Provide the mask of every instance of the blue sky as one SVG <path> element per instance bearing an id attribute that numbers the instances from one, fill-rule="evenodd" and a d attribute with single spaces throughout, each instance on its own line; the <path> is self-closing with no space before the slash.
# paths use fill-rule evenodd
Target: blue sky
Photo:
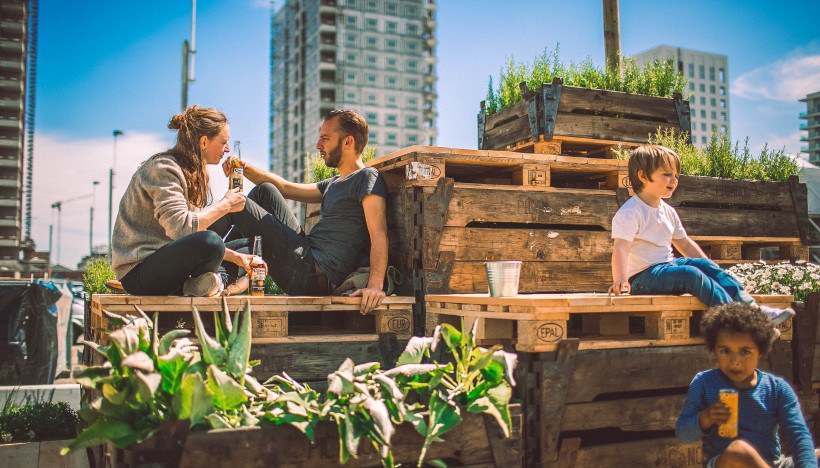
<path id="1" fill-rule="evenodd" d="M 126 132 L 118 139 L 114 199 L 115 207 L 137 164 L 151 154 L 173 145 L 173 135 L 166 127 L 169 118 L 180 109 L 181 42 L 190 36 L 192 3 L 188 0 L 92 1 L 40 0 L 40 7 L 32 236 L 40 249 L 47 249 L 49 224 L 57 224 L 51 203 L 91 193 L 93 180 L 100 180 L 95 199 L 94 245 L 107 243 L 108 171 L 113 162 L 113 129 Z M 814 0 L 773 2 L 753 0 L 699 1 L 621 0 L 620 9 L 622 54 L 630 55 L 661 44 L 725 54 L 729 61 L 731 137 L 739 141 L 748 136 L 754 150 L 766 143 L 793 153 L 800 149 L 798 113 L 806 109 L 797 99 L 820 89 L 820 2 Z M 438 0 L 438 146 L 476 148 L 476 115 L 490 75 L 497 81 L 500 66 L 509 56 L 526 61 L 559 42 L 562 60 L 579 62 L 590 56 L 595 64 L 603 65 L 602 0 Z M 268 148 L 270 4 L 267 0 L 201 0 L 197 1 L 196 82 L 189 87 L 189 102 L 223 109 L 231 121 L 232 138 L 241 140 L 243 156 L 255 164 L 266 165 Z M 63 204 L 60 263 L 73 267 L 88 250 L 90 199 Z M 221 197 L 225 189 L 223 180 L 214 178 L 214 197 Z"/>

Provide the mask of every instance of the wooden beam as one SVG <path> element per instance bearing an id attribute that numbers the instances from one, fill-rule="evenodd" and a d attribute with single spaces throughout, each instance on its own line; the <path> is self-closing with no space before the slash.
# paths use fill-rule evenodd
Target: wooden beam
<path id="1" fill-rule="evenodd" d="M 615 70 L 622 77 L 620 44 L 619 23 L 619 11 L 618 0 L 603 0 L 604 31 L 604 35 L 606 62 L 606 68 L 609 70 Z"/>

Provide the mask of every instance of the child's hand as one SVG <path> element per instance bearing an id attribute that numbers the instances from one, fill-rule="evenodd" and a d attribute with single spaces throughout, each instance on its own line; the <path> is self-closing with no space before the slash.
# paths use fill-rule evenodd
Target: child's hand
<path id="1" fill-rule="evenodd" d="M 702 430 L 706 431 L 713 425 L 718 424 L 722 424 L 728 421 L 731 415 L 731 408 L 721 401 L 716 401 L 700 412 L 699 419 L 700 426 Z"/>
<path id="2" fill-rule="evenodd" d="M 631 286 L 628 280 L 617 280 L 612 283 L 608 290 L 608 293 L 618 295 L 631 293 Z"/>

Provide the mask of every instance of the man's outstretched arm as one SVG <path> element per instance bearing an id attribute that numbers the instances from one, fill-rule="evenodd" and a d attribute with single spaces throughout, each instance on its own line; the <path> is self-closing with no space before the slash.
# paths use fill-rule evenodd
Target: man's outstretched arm
<path id="1" fill-rule="evenodd" d="M 370 274 L 367 286 L 354 292 L 351 296 L 362 296 L 360 312 L 364 314 L 379 306 L 385 298 L 385 293 L 383 289 L 384 278 L 386 273 L 388 257 L 388 244 L 386 220 L 386 200 L 382 196 L 370 194 L 363 197 L 362 204 L 371 244 L 370 251 Z"/>

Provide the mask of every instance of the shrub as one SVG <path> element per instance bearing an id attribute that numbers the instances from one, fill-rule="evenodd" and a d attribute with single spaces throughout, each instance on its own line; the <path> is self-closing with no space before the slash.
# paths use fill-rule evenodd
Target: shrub
<path id="1" fill-rule="evenodd" d="M 107 280 L 117 279 L 107 259 L 103 258 L 97 258 L 92 260 L 88 263 L 83 275 L 84 289 L 87 295 L 102 293 L 103 294 L 112 293 L 113 291 L 105 285 Z"/>
<path id="2" fill-rule="evenodd" d="M 781 263 L 769 264 L 762 262 L 739 264 L 726 270 L 737 278 L 748 292 L 758 294 L 790 294 L 794 296 L 795 301 L 805 301 L 810 292 L 820 291 L 820 266 L 802 261 L 791 262 L 787 261 Z"/>
<path id="3" fill-rule="evenodd" d="M 330 168 L 326 166 L 320 153 L 310 153 L 305 155 L 305 170 L 303 178 L 305 183 L 314 183 L 331 177 L 338 174 L 338 170 L 334 168 Z M 375 152 L 376 148 L 373 146 L 366 146 L 362 153 L 362 158 L 363 162 L 367 162 L 375 157 Z"/>
<path id="4" fill-rule="evenodd" d="M 18 405 L 7 401 L 0 415 L 0 443 L 24 442 L 71 439 L 77 436 L 79 420 L 77 413 L 64 402 L 53 403 L 49 402 L 42 402 L 26 403 Z"/>
<path id="5" fill-rule="evenodd" d="M 678 134 L 668 128 L 649 136 L 648 143 L 666 146 L 675 151 L 681 157 L 681 175 L 687 175 L 717 177 L 721 178 L 772 181 L 787 181 L 790 176 L 798 174 L 799 168 L 795 158 L 783 150 L 771 151 L 766 144 L 756 158 L 751 155 L 747 137 L 742 148 L 737 141 L 733 146 L 727 136 L 721 133 L 714 133 L 706 147 L 696 148 L 689 139 L 688 134 Z M 622 149 L 619 152 L 619 158 L 628 159 L 630 151 Z"/>
<path id="6" fill-rule="evenodd" d="M 510 56 L 500 71 L 498 88 L 494 90 L 492 76 L 490 76 L 485 105 L 486 115 L 490 115 L 514 105 L 523 98 L 519 86 L 520 82 L 526 82 L 528 89 L 535 90 L 543 84 L 551 82 L 553 77 L 562 78 L 564 85 L 593 89 L 619 91 L 636 94 L 665 97 L 670 97 L 677 93 L 683 94 L 687 82 L 681 73 L 677 72 L 674 60 L 656 60 L 647 64 L 643 69 L 638 67 L 635 59 L 626 57 L 623 61 L 623 73 L 621 77 L 613 70 L 604 70 L 595 66 L 589 57 L 578 65 L 573 62 L 567 68 L 559 57 L 559 44 L 550 52 L 546 49 L 530 63 L 518 63 Z"/>

